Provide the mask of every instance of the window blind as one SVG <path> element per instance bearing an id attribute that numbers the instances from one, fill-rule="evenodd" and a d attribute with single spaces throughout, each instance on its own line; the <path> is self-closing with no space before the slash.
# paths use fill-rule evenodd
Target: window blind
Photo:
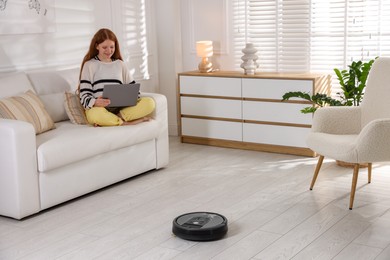
<path id="1" fill-rule="evenodd" d="M 148 56 L 148 51 L 146 27 L 146 21 L 145 0 L 122 0 L 121 3 L 122 7 L 123 41 L 121 48 L 123 53 L 122 54 L 129 68 L 132 69 L 132 73 L 136 81 L 149 79 Z"/>
<path id="2" fill-rule="evenodd" d="M 235 67 L 240 68 L 242 52 L 246 42 L 252 42 L 258 49 L 260 71 L 300 71 L 325 72 L 334 76 L 333 68 L 345 69 L 353 61 L 361 60 L 367 61 L 378 56 L 390 56 L 390 1 L 386 0 L 235 0 L 233 6 L 233 15 Z"/>

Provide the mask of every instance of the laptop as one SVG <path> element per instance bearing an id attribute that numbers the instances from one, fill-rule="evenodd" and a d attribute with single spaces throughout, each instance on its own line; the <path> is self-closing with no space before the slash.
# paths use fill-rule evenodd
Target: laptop
<path id="1" fill-rule="evenodd" d="M 111 103 L 108 107 L 125 107 L 134 106 L 137 104 L 140 87 L 140 83 L 136 83 L 132 84 L 114 84 L 104 85 L 103 94 L 103 98 L 105 98 L 110 99 Z"/>

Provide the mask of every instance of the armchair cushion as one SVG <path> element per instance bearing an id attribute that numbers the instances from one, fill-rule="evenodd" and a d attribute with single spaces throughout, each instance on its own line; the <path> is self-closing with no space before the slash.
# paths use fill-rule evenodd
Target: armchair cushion
<path id="1" fill-rule="evenodd" d="M 317 153 L 324 156 L 346 162 L 355 162 L 358 158 L 356 147 L 356 141 L 359 135 L 342 135 L 323 133 L 313 133 L 313 132 L 308 135 L 307 143 L 310 148 Z"/>

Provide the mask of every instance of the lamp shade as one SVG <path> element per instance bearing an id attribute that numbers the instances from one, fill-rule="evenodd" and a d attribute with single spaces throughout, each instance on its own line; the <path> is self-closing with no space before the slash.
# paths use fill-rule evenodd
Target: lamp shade
<path id="1" fill-rule="evenodd" d="M 196 48 L 197 56 L 200 57 L 211 57 L 213 54 L 213 42 L 211 41 L 197 41 L 196 44 Z"/>

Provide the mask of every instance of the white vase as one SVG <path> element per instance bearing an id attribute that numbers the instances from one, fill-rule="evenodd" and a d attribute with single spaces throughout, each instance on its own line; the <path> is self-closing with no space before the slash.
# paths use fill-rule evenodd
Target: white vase
<path id="1" fill-rule="evenodd" d="M 256 55 L 257 51 L 258 50 L 254 47 L 253 43 L 246 43 L 246 45 L 244 49 L 242 49 L 242 52 L 245 54 L 240 58 L 244 61 L 243 62 L 240 67 L 244 69 L 245 74 L 253 75 L 259 66 L 257 63 L 258 56 Z"/>
<path id="2" fill-rule="evenodd" d="M 256 71 L 257 67 L 257 65 L 256 65 L 254 60 L 252 59 L 250 59 L 246 61 L 244 67 L 245 75 L 254 75 Z"/>

